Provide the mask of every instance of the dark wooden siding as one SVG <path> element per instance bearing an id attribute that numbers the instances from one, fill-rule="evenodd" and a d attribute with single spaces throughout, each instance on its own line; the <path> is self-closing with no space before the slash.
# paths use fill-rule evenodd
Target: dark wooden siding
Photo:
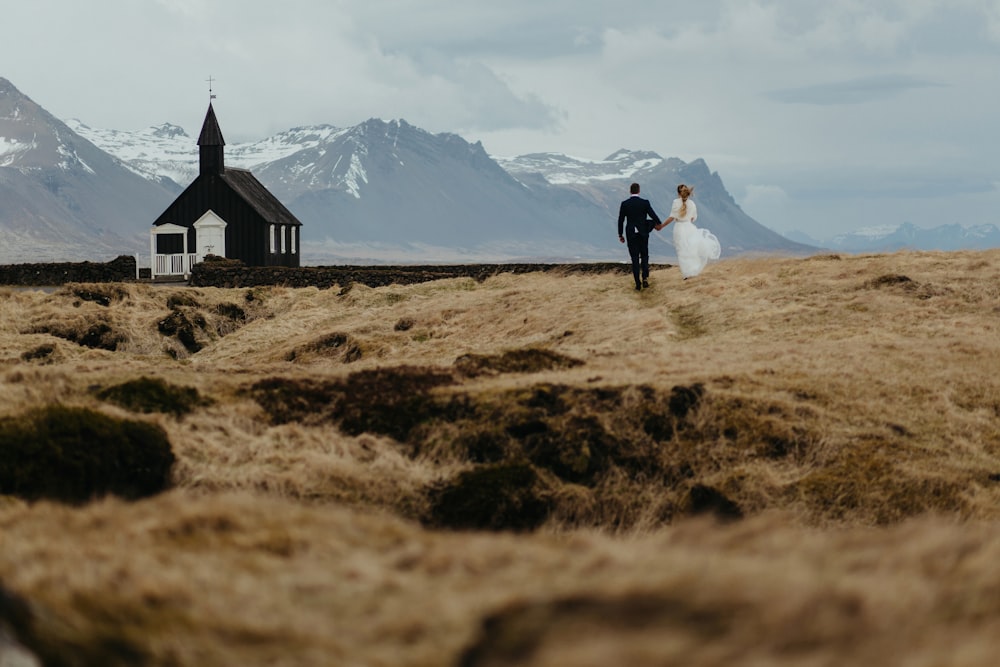
<path id="1" fill-rule="evenodd" d="M 210 209 L 226 222 L 226 256 L 240 260 L 250 266 L 300 266 L 299 224 L 261 185 L 246 171 L 235 182 L 242 192 L 233 187 L 229 179 L 217 174 L 204 174 L 199 176 L 164 212 L 153 224 L 157 225 L 171 223 L 190 228 L 188 232 L 188 243 L 190 252 L 196 251 L 196 234 L 192 225 Z M 296 232 L 296 252 L 292 255 L 290 242 L 286 242 L 286 253 L 281 253 L 280 238 L 272 254 L 270 236 L 272 224 L 285 224 Z M 250 177 L 258 187 L 251 194 L 262 197 L 256 190 L 262 190 L 273 202 L 265 201 L 266 205 L 283 209 L 277 212 L 283 220 L 279 223 L 265 218 L 262 212 L 271 213 L 258 202 L 247 202 L 247 190 L 252 186 L 241 183 Z"/>

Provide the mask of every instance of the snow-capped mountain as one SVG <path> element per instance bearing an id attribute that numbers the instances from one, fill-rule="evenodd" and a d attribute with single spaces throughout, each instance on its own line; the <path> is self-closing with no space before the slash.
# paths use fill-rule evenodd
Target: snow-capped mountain
<path id="1" fill-rule="evenodd" d="M 400 120 L 386 121 L 374 118 L 350 128 L 325 125 L 297 127 L 256 142 L 226 145 L 225 165 L 249 169 L 302 221 L 303 258 L 306 263 L 337 261 L 471 261 L 622 259 L 625 253 L 617 239 L 616 224 L 619 202 L 628 196 L 628 184 L 636 179 L 665 219 L 678 181 L 695 185 L 701 223 L 719 235 L 727 255 L 748 251 L 809 253 L 812 249 L 775 234 L 745 215 L 702 159 L 689 163 L 644 151 L 620 150 L 602 160 L 587 160 L 549 153 L 494 159 L 482 146 L 450 133 L 432 134 Z M 36 194 L 31 199 L 38 205 L 56 207 L 47 218 L 71 227 L 64 233 L 46 232 L 48 222 L 23 213 L 24 227 L 37 235 L 36 248 L 72 238 L 81 252 L 93 252 L 83 240 L 94 234 L 95 220 L 104 226 L 112 221 L 144 244 L 148 226 L 195 176 L 199 165 L 196 140 L 181 128 L 167 123 L 134 132 L 95 129 L 75 119 L 64 124 L 51 118 L 53 144 L 61 148 L 38 161 L 47 170 L 78 158 L 75 168 L 95 179 L 87 189 Z M 31 135 L 0 128 L 0 163 L 18 163 L 22 175 Z M 671 261 L 674 255 L 669 233 L 660 233 L 650 248 L 653 261 Z M 96 201 L 129 215 L 122 218 L 92 207 Z M 0 223 L 11 226 L 10 218 L 0 209 Z M 32 247 L 22 241 L 16 244 L 23 255 Z M 52 180 L 31 182 L 44 189 Z M 79 212 L 80 220 L 57 206 Z M 132 252 L 131 240 L 121 251 Z M 218 119 L 225 134 L 225 116 Z"/>
<path id="2" fill-rule="evenodd" d="M 107 259 L 148 248 L 148 211 L 165 206 L 173 198 L 173 192 L 159 183 L 138 176 L 121 161 L 96 147 L 20 92 L 6 79 L 0 78 L 0 249 L 0 262 L 11 263 L 66 259 Z"/>
<path id="3" fill-rule="evenodd" d="M 653 152 L 620 150 L 599 161 L 553 153 L 535 153 L 512 157 L 487 156 L 481 146 L 469 144 L 455 135 L 432 135 L 401 121 L 370 120 L 355 127 L 339 128 L 329 125 L 297 127 L 259 141 L 226 146 L 226 165 L 251 170 L 307 223 L 303 238 L 322 244 L 334 239 L 334 246 L 372 246 L 405 245 L 405 253 L 446 252 L 444 248 L 462 242 L 450 255 L 456 260 L 487 242 L 494 253 L 505 247 L 513 254 L 531 254 L 531 249 L 509 239 L 513 233 L 530 238 L 534 232 L 518 228 L 510 212 L 500 220 L 489 220 L 478 226 L 457 225 L 457 230 L 430 218 L 465 218 L 482 215 L 480 201 L 464 201 L 468 213 L 455 217 L 452 204 L 436 200 L 424 186 L 440 177 L 453 181 L 449 190 L 459 190 L 455 174 L 430 176 L 413 189 L 406 162 L 435 171 L 445 156 L 476 155 L 482 165 L 491 160 L 505 173 L 493 169 L 491 177 L 510 186 L 508 175 L 519 183 L 515 200 L 532 195 L 512 209 L 534 229 L 554 227 L 536 215 L 555 204 L 555 219 L 577 214 L 579 225 L 562 232 L 572 235 L 577 255 L 588 256 L 607 245 L 607 228 L 630 181 L 641 181 L 644 193 L 665 218 L 676 182 L 694 184 L 703 224 L 725 239 L 727 254 L 749 251 L 809 252 L 819 247 L 842 252 L 890 251 L 899 249 L 942 250 L 1000 247 L 1000 230 L 992 225 L 965 228 L 955 224 L 926 229 L 909 224 L 867 227 L 823 241 L 798 231 L 779 236 L 744 215 L 715 174 L 700 159 L 688 164 L 676 158 L 664 158 Z M 181 128 L 168 123 L 132 132 L 93 129 L 74 119 L 66 122 L 69 128 L 115 157 L 137 174 L 179 189 L 197 175 L 197 149 L 194 139 Z M 367 219 L 395 220 L 405 200 L 409 224 L 368 224 Z M 22 149 L 0 139 L 0 163 Z M 491 238 L 480 228 L 497 226 L 506 231 L 506 239 Z M 661 235 L 660 253 L 669 254 L 669 235 Z M 420 219 L 420 239 L 410 233 Z M 395 203 L 379 206 L 373 198 Z"/>
<path id="4" fill-rule="evenodd" d="M 401 121 L 371 120 L 331 135 L 327 141 L 258 167 L 253 171 L 303 222 L 303 238 L 318 244 L 329 241 L 382 247 L 395 245 L 408 253 L 448 249 L 460 256 L 505 258 L 602 256 L 607 233 L 604 215 L 580 198 L 542 198 L 510 176 L 485 151 L 480 143 L 471 144 L 454 134 L 432 134 Z"/>
<path id="5" fill-rule="evenodd" d="M 528 180 L 537 175 L 543 176 L 546 182 L 552 185 L 579 185 L 596 181 L 618 181 L 631 179 L 645 170 L 652 169 L 664 164 L 664 159 L 655 153 L 647 151 L 630 151 L 622 149 L 602 160 L 591 160 L 573 157 L 557 153 L 535 153 L 512 157 L 494 157 L 498 164 L 514 176 Z M 668 166 L 679 167 L 684 163 L 678 159 L 674 158 L 667 161 Z"/>
<path id="6" fill-rule="evenodd" d="M 65 124 L 77 134 L 103 150 L 116 157 L 133 172 L 149 180 L 158 180 L 166 184 L 172 182 L 175 188 L 192 180 L 197 174 L 198 148 L 181 127 L 167 123 L 133 132 L 113 130 L 93 129 L 77 119 L 68 119 Z"/>
<path id="7" fill-rule="evenodd" d="M 169 179 L 179 186 L 184 186 L 194 180 L 198 173 L 198 148 L 195 140 L 181 127 L 167 123 L 135 131 L 108 130 L 91 128 L 77 119 L 70 119 L 65 122 L 72 130 L 103 150 L 116 157 L 140 175 L 152 180 L 163 178 Z M 331 125 L 295 128 L 259 141 L 226 146 L 226 161 L 230 166 L 252 170 L 261 165 L 282 159 L 304 149 L 315 147 L 341 131 Z"/>
<path id="8" fill-rule="evenodd" d="M 400 120 L 371 119 L 348 129 L 326 125 L 294 128 L 258 142 L 226 145 L 225 165 L 250 169 L 303 223 L 304 257 L 309 261 L 335 260 L 346 254 L 363 253 L 366 259 L 402 260 L 423 258 L 457 261 L 618 256 L 614 225 L 607 212 L 572 191 L 543 197 L 511 176 L 477 144 L 471 144 L 455 134 L 432 134 Z M 189 152 L 191 180 L 197 167 L 197 146 L 187 134 L 171 130 L 165 138 L 159 127 L 137 132 L 100 131 L 76 122 L 79 131 L 109 152 L 131 163 L 152 178 L 165 177 L 185 183 L 183 161 Z M 225 118 L 219 121 L 225 133 Z"/>

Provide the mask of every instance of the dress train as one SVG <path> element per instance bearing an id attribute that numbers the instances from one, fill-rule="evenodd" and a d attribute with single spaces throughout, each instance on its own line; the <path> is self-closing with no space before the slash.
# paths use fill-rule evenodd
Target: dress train
<path id="1" fill-rule="evenodd" d="M 684 278 L 693 277 L 699 275 L 709 261 L 718 259 L 721 255 L 721 246 L 717 237 L 708 230 L 696 227 L 694 223 L 689 221 L 674 221 L 673 240 L 681 273 Z"/>

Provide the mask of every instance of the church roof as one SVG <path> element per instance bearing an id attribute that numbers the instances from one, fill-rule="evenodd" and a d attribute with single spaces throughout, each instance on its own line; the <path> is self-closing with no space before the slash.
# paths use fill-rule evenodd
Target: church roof
<path id="1" fill-rule="evenodd" d="M 231 168 L 226 168 L 221 176 L 223 181 L 228 184 L 231 188 L 265 220 L 271 223 L 301 226 L 301 222 L 248 170 Z"/>
<path id="2" fill-rule="evenodd" d="M 224 146 L 225 144 L 212 104 L 210 103 L 197 144 L 199 146 Z"/>

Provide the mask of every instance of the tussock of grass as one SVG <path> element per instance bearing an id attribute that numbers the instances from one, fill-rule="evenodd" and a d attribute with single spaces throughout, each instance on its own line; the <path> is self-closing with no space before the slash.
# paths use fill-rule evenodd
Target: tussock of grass
<path id="1" fill-rule="evenodd" d="M 83 301 L 90 301 L 102 306 L 109 307 L 113 302 L 126 300 L 129 295 L 128 291 L 123 285 L 115 284 L 69 284 L 59 290 L 63 293 L 67 293 Z"/>
<path id="2" fill-rule="evenodd" d="M 344 363 L 351 363 L 360 359 L 364 355 L 361 346 L 348 335 L 343 333 L 329 333 L 291 350 L 286 356 L 287 361 L 297 361 L 301 362 L 310 358 L 319 356 L 337 359 Z"/>
<path id="3" fill-rule="evenodd" d="M 168 309 L 173 310 L 178 310 L 181 308 L 200 308 L 201 304 L 193 294 L 187 291 L 178 291 L 167 295 L 165 304 Z"/>
<path id="4" fill-rule="evenodd" d="M 55 345 L 49 343 L 40 345 L 21 354 L 22 361 L 37 361 L 43 363 L 51 363 L 54 359 L 57 349 Z"/>
<path id="5" fill-rule="evenodd" d="M 76 318 L 67 322 L 48 324 L 39 324 L 28 330 L 29 333 L 44 333 L 64 339 L 84 347 L 113 351 L 117 350 L 126 340 L 125 334 L 98 316 L 91 315 Z"/>
<path id="6" fill-rule="evenodd" d="M 48 334 L 90 349 L 145 354 L 164 354 L 182 360 L 256 319 L 270 315 L 267 305 L 269 290 L 240 292 L 212 289 L 201 290 L 199 299 L 188 293 L 136 284 L 71 284 L 56 290 L 43 301 L 33 300 L 30 292 L 13 292 L 3 301 L 8 310 L 13 306 L 19 310 L 9 322 L 18 334 Z"/>
<path id="7" fill-rule="evenodd" d="M 190 317 L 180 310 L 173 310 L 169 315 L 157 323 L 157 329 L 163 336 L 176 338 L 189 353 L 196 353 L 205 347 L 208 327 L 207 321 L 202 314 L 197 313 Z"/>

